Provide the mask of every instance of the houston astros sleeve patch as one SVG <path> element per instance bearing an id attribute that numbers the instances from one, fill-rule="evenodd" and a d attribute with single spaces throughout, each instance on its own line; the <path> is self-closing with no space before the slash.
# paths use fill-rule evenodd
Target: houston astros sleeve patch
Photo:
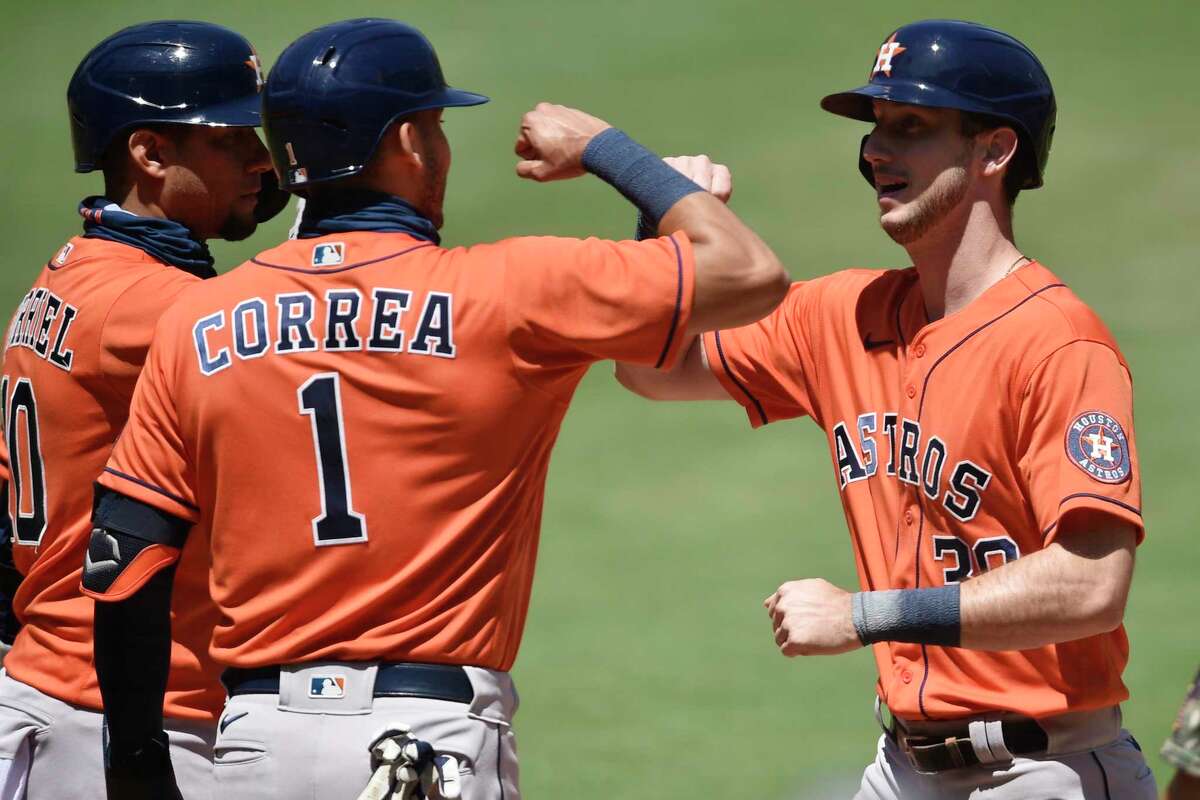
<path id="1" fill-rule="evenodd" d="M 1105 483 L 1118 484 L 1128 479 L 1131 472 L 1130 448 L 1126 435 L 1120 423 L 1106 412 L 1090 411 L 1079 415 L 1070 425 L 1066 434 L 1065 446 L 1068 457 L 1074 464 L 1095 480 Z"/>

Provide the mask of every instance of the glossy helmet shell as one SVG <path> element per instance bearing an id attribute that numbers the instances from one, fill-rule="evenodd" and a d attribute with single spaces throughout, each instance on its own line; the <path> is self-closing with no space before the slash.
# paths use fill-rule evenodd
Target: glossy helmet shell
<path id="1" fill-rule="evenodd" d="M 335 180 L 360 173 L 374 153 L 384 132 L 395 119 L 423 110 L 487 103 L 487 96 L 448 87 L 432 44 L 415 28 L 394 20 L 365 18 L 337 22 L 309 32 L 288 46 L 270 71 L 264 95 L 263 110 L 266 139 L 283 188 L 291 190 L 311 184 Z"/>
<path id="2" fill-rule="evenodd" d="M 71 79 L 67 94 L 76 172 L 87 172 L 103 168 L 102 157 L 117 134 L 138 125 L 161 123 L 247 127 L 260 125 L 261 64 L 251 44 L 242 35 L 222 26 L 203 22 L 181 21 L 157 21 L 130 26 L 104 39 L 84 57 Z"/>

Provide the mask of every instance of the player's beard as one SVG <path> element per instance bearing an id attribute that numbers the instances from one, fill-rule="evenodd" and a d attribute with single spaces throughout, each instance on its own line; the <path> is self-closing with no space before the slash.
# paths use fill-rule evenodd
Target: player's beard
<path id="1" fill-rule="evenodd" d="M 443 209 L 448 170 L 436 152 L 431 149 L 427 156 L 427 168 L 424 175 L 421 204 L 418 210 L 422 211 L 434 225 L 436 229 L 441 229 L 444 223 L 444 213 Z"/>
<path id="2" fill-rule="evenodd" d="M 926 190 L 906 207 L 898 218 L 891 218 L 886 214 L 881 217 L 881 225 L 887 234 L 898 244 L 905 245 L 919 240 L 942 220 L 964 200 L 969 188 L 969 182 L 965 166 L 959 165 L 944 170 Z"/>
<path id="3" fill-rule="evenodd" d="M 241 241 L 252 235 L 256 231 L 257 223 L 252 214 L 243 218 L 239 216 L 232 210 L 218 230 L 218 238 L 228 241 Z"/>

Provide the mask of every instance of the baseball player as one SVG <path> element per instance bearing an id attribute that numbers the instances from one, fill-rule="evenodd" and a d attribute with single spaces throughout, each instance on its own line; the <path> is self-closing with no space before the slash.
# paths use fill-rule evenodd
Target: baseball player
<path id="1" fill-rule="evenodd" d="M 93 601 L 79 592 L 81 569 L 91 530 L 92 486 L 127 418 L 129 403 L 159 315 L 185 289 L 214 274 L 207 238 L 243 239 L 253 231 L 269 196 L 278 211 L 281 192 L 261 194 L 270 159 L 252 127 L 258 124 L 260 74 L 254 49 L 241 35 L 217 25 L 193 22 L 152 22 L 129 27 L 103 40 L 80 62 L 67 91 L 76 172 L 104 171 L 105 192 L 80 203 L 84 231 L 54 251 L 18 308 L 6 333 L 0 398 L 7 456 L 3 469 L 13 533 L 13 559 L 23 577 L 12 603 L 24 625 L 5 661 L 6 676 L 0 677 L 0 798 L 80 798 L 100 796 L 104 779 L 100 743 L 102 701 L 93 663 Z M 173 606 L 175 639 L 165 710 L 181 781 L 195 797 L 207 797 L 215 722 L 224 698 L 217 668 L 206 653 L 216 611 L 208 599 L 203 551 L 181 564 Z"/>
<path id="2" fill-rule="evenodd" d="M 1166 761 L 1177 768 L 1176 773 L 1166 792 L 1166 800 L 1200 800 L 1200 673 L 1198 673 L 1187 697 L 1178 714 L 1171 735 L 1163 745 L 1161 754 Z"/>
<path id="3" fill-rule="evenodd" d="M 106 609 L 97 615 L 97 665 L 103 683 L 118 667 L 108 659 L 109 649 L 142 666 L 138 686 L 108 698 L 112 732 L 161 757 L 155 772 L 142 760 L 147 791 L 172 792 L 157 719 L 116 714 L 113 706 L 155 708 L 162 677 L 171 568 L 181 549 L 208 548 L 213 596 L 221 612 L 211 644 L 230 694 L 216 741 L 215 783 L 222 798 L 408 796 L 402 777 L 416 768 L 395 756 L 418 740 L 458 767 L 428 782 L 431 792 L 477 799 L 519 797 L 512 720 L 518 702 L 508 671 L 516 656 L 529 598 L 549 455 L 572 394 L 591 362 L 612 357 L 666 369 L 698 332 L 755 320 L 774 308 L 787 289 L 786 273 L 769 249 L 725 206 L 623 133 L 581 111 L 543 103 L 524 116 L 516 146 L 519 176 L 541 182 L 595 173 L 633 201 L 662 237 L 638 243 L 526 236 L 467 248 L 443 248 L 438 235 L 451 150 L 441 127 L 442 109 L 483 104 L 487 97 L 447 87 L 431 44 L 416 30 L 396 21 L 360 18 L 318 28 L 289 45 L 271 71 L 264 95 L 264 130 L 283 187 L 308 199 L 297 237 L 192 290 L 162 318 L 120 442 L 99 481 L 109 491 L 100 501 L 83 585 Z"/>
<path id="4" fill-rule="evenodd" d="M 856 798 L 1134 799 L 1154 797 L 1154 780 L 1134 739 L 1122 729 L 1118 704 L 1128 696 L 1121 679 L 1129 648 L 1121 622 L 1142 524 L 1129 369 L 1105 325 L 1059 278 L 1016 246 L 1011 211 L 1019 191 L 1040 187 L 1056 118 L 1049 77 L 1032 52 L 1013 37 L 978 24 L 931 19 L 899 28 L 873 53 L 868 84 L 821 100 L 827 111 L 874 124 L 860 147 L 859 169 L 877 193 L 881 226 L 908 253 L 914 267 L 891 270 L 853 269 L 794 284 L 779 309 L 755 325 L 707 334 L 691 344 L 676 371 L 656 374 L 623 364 L 617 376 L 631 390 L 658 399 L 732 398 L 744 407 L 754 428 L 789 417 L 811 416 L 827 434 L 834 475 L 852 538 L 862 592 L 850 593 L 819 579 L 786 582 L 766 601 L 778 646 L 787 656 L 840 653 L 872 644 L 879 672 L 878 696 L 893 715 Z"/>

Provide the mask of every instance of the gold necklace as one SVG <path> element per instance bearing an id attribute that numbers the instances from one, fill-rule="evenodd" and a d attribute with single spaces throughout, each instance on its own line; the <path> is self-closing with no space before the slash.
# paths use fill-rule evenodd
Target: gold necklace
<path id="1" fill-rule="evenodd" d="M 1032 263 L 1032 259 L 1022 255 L 1012 263 L 1003 276 L 1006 277 L 1012 273 L 1021 263 L 1023 261 L 1027 261 Z"/>

